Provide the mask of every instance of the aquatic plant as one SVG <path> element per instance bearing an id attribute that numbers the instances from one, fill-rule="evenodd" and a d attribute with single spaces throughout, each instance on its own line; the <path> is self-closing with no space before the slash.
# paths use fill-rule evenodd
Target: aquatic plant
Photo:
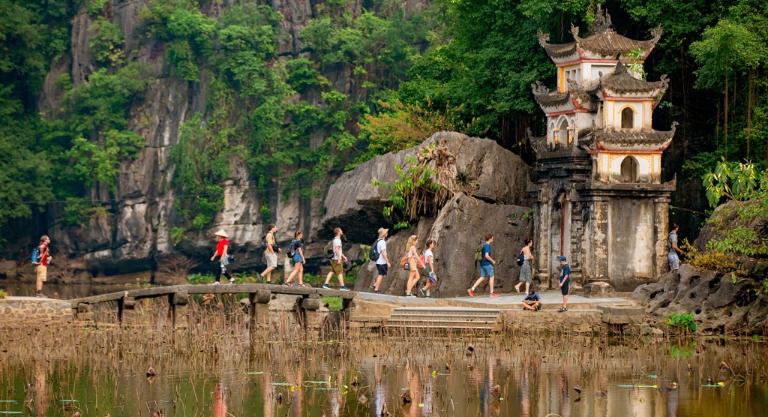
<path id="1" fill-rule="evenodd" d="M 667 323 L 671 328 L 680 330 L 686 333 L 689 332 L 695 332 L 697 328 L 693 313 L 687 312 L 685 313 L 670 313 L 667 318 Z"/>

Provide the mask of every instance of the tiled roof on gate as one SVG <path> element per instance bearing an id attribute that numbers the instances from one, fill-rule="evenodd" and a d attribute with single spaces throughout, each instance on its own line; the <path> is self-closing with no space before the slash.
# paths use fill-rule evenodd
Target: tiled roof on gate
<path id="1" fill-rule="evenodd" d="M 668 80 L 666 75 L 662 75 L 661 80 L 656 82 L 651 82 L 635 78 L 628 72 L 625 65 L 620 62 L 617 64 L 613 73 L 606 75 L 601 78 L 601 83 L 602 87 L 619 93 L 651 93 L 655 92 L 659 95 L 663 95 L 668 86 Z"/>

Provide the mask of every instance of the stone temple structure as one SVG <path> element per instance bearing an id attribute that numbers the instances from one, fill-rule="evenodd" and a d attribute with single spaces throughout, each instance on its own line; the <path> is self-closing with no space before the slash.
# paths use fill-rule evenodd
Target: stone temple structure
<path id="1" fill-rule="evenodd" d="M 661 29 L 653 30 L 651 40 L 638 41 L 622 36 L 613 30 L 609 15 L 599 10 L 591 35 L 582 38 L 578 27 L 570 28 L 575 41 L 562 44 L 550 44 L 548 35 L 540 34 L 540 43 L 557 67 L 557 88 L 553 92 L 539 82 L 533 84 L 533 95 L 547 117 L 547 136 L 531 138 L 537 160 L 529 192 L 534 204 L 535 225 L 534 236 L 536 273 L 542 283 L 556 285 L 559 255 L 568 256 L 574 281 L 584 284 L 597 281 L 608 282 L 618 289 L 628 290 L 661 274 L 667 269 L 666 248 L 670 194 L 675 188 L 674 181 L 662 183 L 661 156 L 674 137 L 675 125 L 667 132 L 652 129 L 652 114 L 668 87 L 666 76 L 654 82 L 644 80 L 643 63 L 661 37 Z"/>

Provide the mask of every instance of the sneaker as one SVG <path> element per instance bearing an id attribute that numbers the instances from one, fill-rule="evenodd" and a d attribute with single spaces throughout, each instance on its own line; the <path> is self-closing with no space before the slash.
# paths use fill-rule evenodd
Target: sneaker
<path id="1" fill-rule="evenodd" d="M 341 286 L 339 289 L 339 291 L 350 291 L 350 289 L 349 288 L 345 286 Z"/>
<path id="2" fill-rule="evenodd" d="M 430 291 L 428 288 L 425 292 L 425 296 L 429 298 L 430 297 L 431 297 Z"/>
<path id="3" fill-rule="evenodd" d="M 407 297 L 416 298 L 416 295 L 414 294 L 408 294 Z"/>
<path id="4" fill-rule="evenodd" d="M 322 287 L 324 289 L 331 289 L 328 284 L 323 284 Z"/>
<path id="5" fill-rule="evenodd" d="M 490 293 L 490 297 L 492 298 L 496 298 L 500 296 L 496 293 Z"/>
<path id="6" fill-rule="evenodd" d="M 215 285 L 220 285 L 220 282 L 218 281 L 216 281 L 212 284 Z"/>
<path id="7" fill-rule="evenodd" d="M 467 292 L 470 297 L 474 297 L 475 295 L 475 294 L 474 290 L 470 289 L 468 289 Z"/>

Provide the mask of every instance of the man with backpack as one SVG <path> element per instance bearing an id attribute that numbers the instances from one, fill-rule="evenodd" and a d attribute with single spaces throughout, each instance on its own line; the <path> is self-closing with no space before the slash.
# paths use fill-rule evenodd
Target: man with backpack
<path id="1" fill-rule="evenodd" d="M 260 274 L 262 278 L 265 278 L 267 283 L 271 283 L 272 273 L 277 267 L 278 263 L 278 255 L 279 249 L 276 245 L 275 234 L 278 229 L 274 224 L 270 224 L 267 229 L 267 233 L 264 239 L 265 250 L 264 254 L 267 265 L 267 268 Z"/>
<path id="2" fill-rule="evenodd" d="M 388 229 L 384 228 L 378 228 L 378 238 L 372 246 L 369 255 L 370 259 L 375 262 L 377 270 L 377 275 L 373 287 L 375 293 L 379 292 L 382 280 L 387 276 L 391 264 L 388 258 L 386 240 L 388 233 Z"/>
<path id="3" fill-rule="evenodd" d="M 330 290 L 329 283 L 335 273 L 338 277 L 340 286 L 339 291 L 349 291 L 344 282 L 344 265 L 349 259 L 343 254 L 342 241 L 343 232 L 341 228 L 337 227 L 334 230 L 334 238 L 331 242 L 331 270 L 328 274 L 322 288 Z"/>
<path id="4" fill-rule="evenodd" d="M 43 297 L 42 289 L 44 284 L 47 280 L 47 267 L 52 260 L 49 250 L 50 242 L 49 236 L 45 235 L 40 237 L 39 245 L 32 251 L 32 262 L 35 266 L 36 274 L 36 297 Z"/>
<path id="5" fill-rule="evenodd" d="M 499 297 L 494 291 L 494 266 L 496 262 L 491 256 L 491 245 L 493 242 L 493 235 L 489 233 L 486 236 L 481 248 L 481 258 L 479 262 L 480 272 L 480 276 L 471 287 L 467 291 L 470 297 L 475 297 L 475 290 L 482 282 L 485 278 L 489 278 L 489 287 L 490 297 Z"/>

